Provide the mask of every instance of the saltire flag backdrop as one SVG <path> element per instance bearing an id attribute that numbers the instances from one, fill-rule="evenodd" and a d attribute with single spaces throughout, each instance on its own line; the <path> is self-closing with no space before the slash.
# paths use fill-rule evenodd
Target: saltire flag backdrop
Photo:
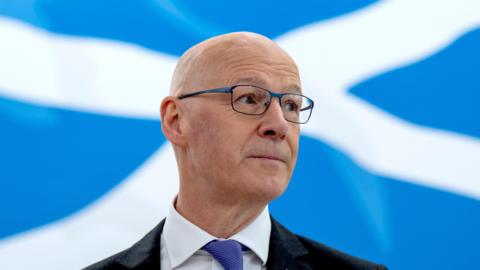
<path id="1" fill-rule="evenodd" d="M 177 58 L 191 45 L 217 34 L 242 30 L 258 32 L 275 40 L 291 54 L 300 68 L 304 93 L 316 100 L 315 110 L 310 122 L 302 127 L 299 159 L 288 191 L 269 206 L 272 214 L 293 231 L 361 257 L 384 263 L 392 269 L 479 269 L 480 209 L 480 0 L 309 1 L 305 0 L 287 1 L 83 0 L 0 0 L 0 269 L 78 269 L 131 245 L 164 217 L 179 184 L 172 150 L 160 131 L 159 102 L 168 93 L 169 81 Z"/>

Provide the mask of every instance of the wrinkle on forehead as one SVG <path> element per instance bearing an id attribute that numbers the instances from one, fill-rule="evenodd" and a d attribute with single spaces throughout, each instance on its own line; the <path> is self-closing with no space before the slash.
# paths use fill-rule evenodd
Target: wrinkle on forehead
<path id="1" fill-rule="evenodd" d="M 223 87 L 222 81 L 218 79 L 224 70 L 236 62 L 246 59 L 265 59 L 267 54 L 272 61 L 272 65 L 282 64 L 288 66 L 298 74 L 298 70 L 294 62 L 288 54 L 274 42 L 266 37 L 255 33 L 245 32 L 236 32 L 214 37 L 204 41 L 192 47 L 184 53 L 177 63 L 172 79 L 170 89 L 170 95 L 176 96 L 197 90 L 218 87 Z"/>

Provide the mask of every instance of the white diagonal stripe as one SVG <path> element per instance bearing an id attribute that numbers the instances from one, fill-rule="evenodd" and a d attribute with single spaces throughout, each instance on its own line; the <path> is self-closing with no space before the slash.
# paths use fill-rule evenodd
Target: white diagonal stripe
<path id="1" fill-rule="evenodd" d="M 3 39 L 0 43 L 0 95 L 43 105 L 60 107 L 107 114 L 155 119 L 159 119 L 159 105 L 162 97 L 168 94 L 170 80 L 176 60 L 175 58 L 132 45 L 104 40 L 75 37 L 70 37 L 49 33 L 15 20 L 0 17 L 0 35 Z"/>
<path id="2" fill-rule="evenodd" d="M 426 128 L 403 121 L 347 93 L 348 88 L 365 79 L 397 67 L 426 58 L 444 48 L 464 33 L 480 25 L 480 2 L 471 0 L 457 1 L 412 1 L 402 0 L 381 2 L 361 11 L 334 19 L 328 22 L 315 24 L 287 34 L 279 39 L 280 43 L 290 52 L 299 66 L 303 76 L 303 87 L 308 95 L 315 99 L 316 107 L 310 123 L 303 128 L 306 133 L 325 140 L 347 153 L 359 163 L 374 173 L 460 193 L 475 198 L 480 198 L 480 170 L 476 168 L 476 164 L 480 164 L 480 140 L 455 133 Z"/>

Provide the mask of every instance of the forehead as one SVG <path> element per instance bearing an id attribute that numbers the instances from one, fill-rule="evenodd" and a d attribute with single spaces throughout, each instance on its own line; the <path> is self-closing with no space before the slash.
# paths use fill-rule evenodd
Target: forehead
<path id="1" fill-rule="evenodd" d="M 222 69 L 217 72 L 225 85 L 244 84 L 250 84 L 266 88 L 275 89 L 279 91 L 301 91 L 300 80 L 296 66 L 293 63 L 285 61 L 281 59 L 274 62 L 263 56 L 256 58 L 244 58 L 237 61 L 227 60 L 223 66 L 222 64 Z"/>
<path id="2" fill-rule="evenodd" d="M 211 71 L 211 79 L 225 86 L 242 83 L 252 84 L 268 88 L 277 88 L 280 90 L 301 91 L 299 73 L 296 64 L 288 54 L 271 40 L 254 40 L 254 41 L 234 42 L 227 42 L 211 48 L 211 51 L 205 54 L 206 60 L 205 67 L 210 67 Z"/>

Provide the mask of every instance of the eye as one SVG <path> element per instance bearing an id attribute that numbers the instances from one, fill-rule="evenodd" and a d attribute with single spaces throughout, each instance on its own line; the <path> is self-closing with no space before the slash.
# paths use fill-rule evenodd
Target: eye
<path id="1" fill-rule="evenodd" d="M 286 101 L 283 106 L 286 111 L 289 112 L 298 112 L 299 110 L 299 105 L 292 101 Z"/>
<path id="2" fill-rule="evenodd" d="M 257 102 L 256 98 L 254 97 L 256 96 L 254 96 L 250 94 L 251 95 L 244 95 L 238 98 L 236 101 L 239 102 L 246 104 L 256 104 Z"/>

